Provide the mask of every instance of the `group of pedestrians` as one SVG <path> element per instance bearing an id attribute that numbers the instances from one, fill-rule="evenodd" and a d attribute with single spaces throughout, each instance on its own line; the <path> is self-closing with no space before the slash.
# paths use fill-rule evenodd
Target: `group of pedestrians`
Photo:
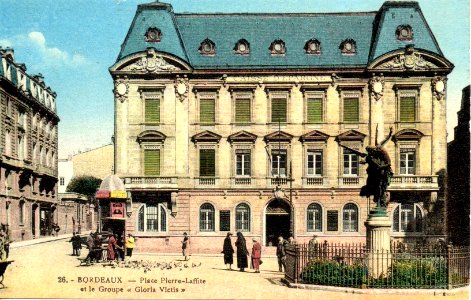
<path id="1" fill-rule="evenodd" d="M 262 264 L 261 255 L 261 246 L 257 239 L 253 237 L 253 243 L 252 247 L 251 256 L 250 254 L 247 248 L 245 238 L 241 232 L 237 232 L 237 239 L 235 243 L 236 248 L 237 264 L 237 268 L 239 268 L 239 271 L 244 272 L 246 267 L 248 269 L 248 257 L 251 257 L 251 267 L 256 273 L 260 273 L 260 265 Z M 228 269 L 232 270 L 233 259 L 234 249 L 232 245 L 231 239 L 232 233 L 227 233 L 223 246 L 224 262 Z"/>

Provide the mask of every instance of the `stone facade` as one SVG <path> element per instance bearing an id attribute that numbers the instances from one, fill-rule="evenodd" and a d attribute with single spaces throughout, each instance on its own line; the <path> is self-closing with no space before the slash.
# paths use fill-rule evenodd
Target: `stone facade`
<path id="1" fill-rule="evenodd" d="M 435 239 L 444 236 L 444 210 L 443 175 L 446 168 L 446 76 L 454 66 L 444 58 L 437 44 L 424 45 L 421 40 L 434 40 L 431 32 L 414 35 L 417 40 L 408 40 L 410 32 L 404 32 L 400 39 L 393 34 L 385 38 L 386 32 L 404 20 L 385 21 L 384 17 L 392 13 L 421 14 L 417 4 L 388 2 L 378 12 L 355 15 L 338 14 L 345 17 L 371 18 L 376 34 L 365 41 L 361 36 L 372 32 L 360 27 L 358 38 L 339 29 L 339 43 L 333 46 L 321 39 L 308 40 L 313 33 L 290 27 L 287 17 L 294 23 L 320 15 L 238 15 L 204 14 L 207 29 L 201 35 L 209 38 L 198 40 L 186 30 L 199 27 L 200 15 L 174 14 L 169 4 L 157 3 L 139 6 L 135 18 L 139 20 L 151 12 L 155 18 L 150 17 L 141 28 L 133 22 L 116 63 L 110 69 L 115 85 L 115 173 L 122 178 L 132 199 L 128 199 L 126 230 L 138 237 L 140 251 L 176 251 L 184 231 L 191 235 L 191 250 L 198 252 L 218 252 L 227 232 L 243 231 L 247 238 L 256 237 L 268 246 L 274 243 L 278 235 L 293 235 L 298 242 L 307 242 L 315 233 L 320 240 L 335 242 L 365 242 L 366 230 L 364 224 L 373 201 L 359 196 L 360 187 L 366 183 L 366 166 L 359 163 L 359 156 L 341 148 L 339 143 L 364 152 L 365 147 L 383 140 L 391 127 L 393 131 L 392 141 L 385 144 L 394 174 L 389 190 L 389 216 L 393 224 L 392 237 L 399 239 Z M 270 33 L 247 42 L 244 31 L 236 27 L 214 32 L 211 26 L 249 22 L 258 18 L 264 22 L 285 22 L 292 35 L 307 37 L 305 49 L 293 49 L 296 44 L 286 32 L 282 40 L 274 40 L 271 45 L 261 43 Z M 156 29 L 163 38 L 152 42 L 144 40 L 144 34 Z M 175 23 L 165 23 L 165 18 L 175 18 Z M 312 59 L 294 67 L 304 57 Z M 312 43 L 324 48 L 317 53 Z M 172 30 L 180 30 L 181 37 L 174 35 Z M 188 48 L 197 42 L 201 48 Z M 179 43 L 187 45 L 185 49 L 178 48 Z M 413 47 L 417 42 L 423 49 Z"/>
<path id="2" fill-rule="evenodd" d="M 41 74 L 37 75 L 27 75 L 25 65 L 15 61 L 13 49 L 0 49 L 0 200 L 0 221 L 9 226 L 10 237 L 12 241 L 25 240 L 55 234 L 54 225 L 58 223 L 58 217 L 59 213 L 57 191 L 57 131 L 59 119 L 56 112 L 56 94 L 45 83 Z"/>

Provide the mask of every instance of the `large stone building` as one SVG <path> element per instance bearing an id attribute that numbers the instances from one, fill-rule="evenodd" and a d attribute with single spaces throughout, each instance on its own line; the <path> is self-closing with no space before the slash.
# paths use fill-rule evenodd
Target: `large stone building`
<path id="1" fill-rule="evenodd" d="M 225 233 L 240 231 L 246 236 L 259 238 L 264 245 L 271 245 L 279 234 L 286 236 L 292 233 L 299 242 L 307 241 L 314 233 L 322 240 L 337 242 L 365 241 L 364 221 L 373 202 L 358 195 L 366 180 L 366 168 L 357 154 L 341 147 L 339 143 L 363 152 L 366 147 L 384 139 L 392 126 L 393 136 L 385 147 L 391 158 L 394 175 L 390 187 L 388 211 L 392 222 L 392 236 L 397 239 L 434 239 L 444 236 L 444 198 L 442 177 L 446 168 L 446 79 L 453 66 L 444 56 L 419 7 L 416 2 L 386 2 L 378 11 L 359 13 L 219 14 L 176 14 L 169 4 L 156 2 L 139 5 L 116 62 L 110 69 L 115 85 L 115 172 L 122 179 L 129 194 L 125 221 L 115 220 L 139 238 L 139 248 L 154 251 L 174 251 L 179 248 L 182 232 L 190 233 L 192 251 L 205 252 L 220 251 Z"/>
<path id="2" fill-rule="evenodd" d="M 57 171 L 57 139 L 59 119 L 56 112 L 56 94 L 50 87 L 46 85 L 41 74 L 35 75 L 27 74 L 25 65 L 15 61 L 13 48 L 0 49 L 0 222 L 9 226 L 10 238 L 15 241 L 36 238 L 54 233 L 54 224 L 58 222 Z"/>
<path id="3" fill-rule="evenodd" d="M 461 108 L 458 114 L 458 123 L 454 130 L 454 140 L 448 144 L 448 168 L 447 185 L 448 189 L 447 198 L 447 220 L 449 240 L 452 244 L 469 246 L 470 240 L 470 145 L 470 87 L 469 85 L 463 89 L 462 95 Z"/>

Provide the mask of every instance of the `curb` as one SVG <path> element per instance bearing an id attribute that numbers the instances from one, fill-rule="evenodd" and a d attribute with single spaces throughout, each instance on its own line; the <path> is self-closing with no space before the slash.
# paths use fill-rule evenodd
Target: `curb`
<path id="1" fill-rule="evenodd" d="M 57 241 L 59 240 L 68 239 L 72 237 L 72 233 L 68 234 L 64 234 L 59 236 L 47 237 L 23 241 L 15 241 L 11 242 L 10 247 L 10 249 L 13 249 L 25 247 L 44 243 Z M 89 234 L 89 232 L 85 232 L 80 234 L 80 235 L 84 235 Z"/>

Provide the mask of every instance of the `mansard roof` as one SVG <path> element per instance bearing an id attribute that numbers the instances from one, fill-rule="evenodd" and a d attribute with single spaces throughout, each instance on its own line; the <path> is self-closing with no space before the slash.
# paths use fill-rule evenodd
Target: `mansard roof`
<path id="1" fill-rule="evenodd" d="M 119 61 L 129 55 L 145 51 L 149 47 L 155 48 L 157 52 L 175 56 L 185 61 L 195 69 L 248 69 L 325 68 L 364 68 L 373 60 L 387 53 L 413 45 L 418 49 L 431 52 L 439 56 L 443 55 L 423 15 L 417 2 L 401 2 L 387 1 L 378 11 L 372 12 L 340 13 L 203 13 L 174 13 L 171 5 L 158 2 L 139 5 L 134 18 L 117 59 Z M 305 46 L 307 41 L 313 39 L 319 41 L 321 50 L 319 55 L 306 55 Z M 246 55 L 237 55 L 234 50 L 234 44 L 243 39 L 250 43 L 250 53 Z M 281 55 L 271 55 L 269 48 L 274 40 L 281 40 L 285 46 L 285 53 Z M 199 50 L 203 41 L 208 39 L 214 43 L 214 55 L 204 55 Z M 342 42 L 348 40 L 353 41 L 355 46 L 354 53 L 344 54 L 339 48 Z M 398 39 L 396 35 L 398 28 L 410 28 L 414 32 L 411 39 Z M 146 34 L 151 28 L 159 32 L 159 38 L 149 41 Z"/>
<path id="2" fill-rule="evenodd" d="M 257 135 L 251 133 L 244 130 L 237 132 L 228 136 L 227 140 L 231 143 L 234 142 L 250 142 L 254 143 L 257 138 Z"/>
<path id="3" fill-rule="evenodd" d="M 358 131 L 354 130 L 350 130 L 340 134 L 336 137 L 336 141 L 363 141 L 366 136 L 366 135 Z"/>
<path id="4" fill-rule="evenodd" d="M 222 136 L 219 135 L 213 132 L 207 130 L 196 134 L 191 138 L 194 143 L 203 142 L 214 142 L 218 143 L 220 140 Z"/>

